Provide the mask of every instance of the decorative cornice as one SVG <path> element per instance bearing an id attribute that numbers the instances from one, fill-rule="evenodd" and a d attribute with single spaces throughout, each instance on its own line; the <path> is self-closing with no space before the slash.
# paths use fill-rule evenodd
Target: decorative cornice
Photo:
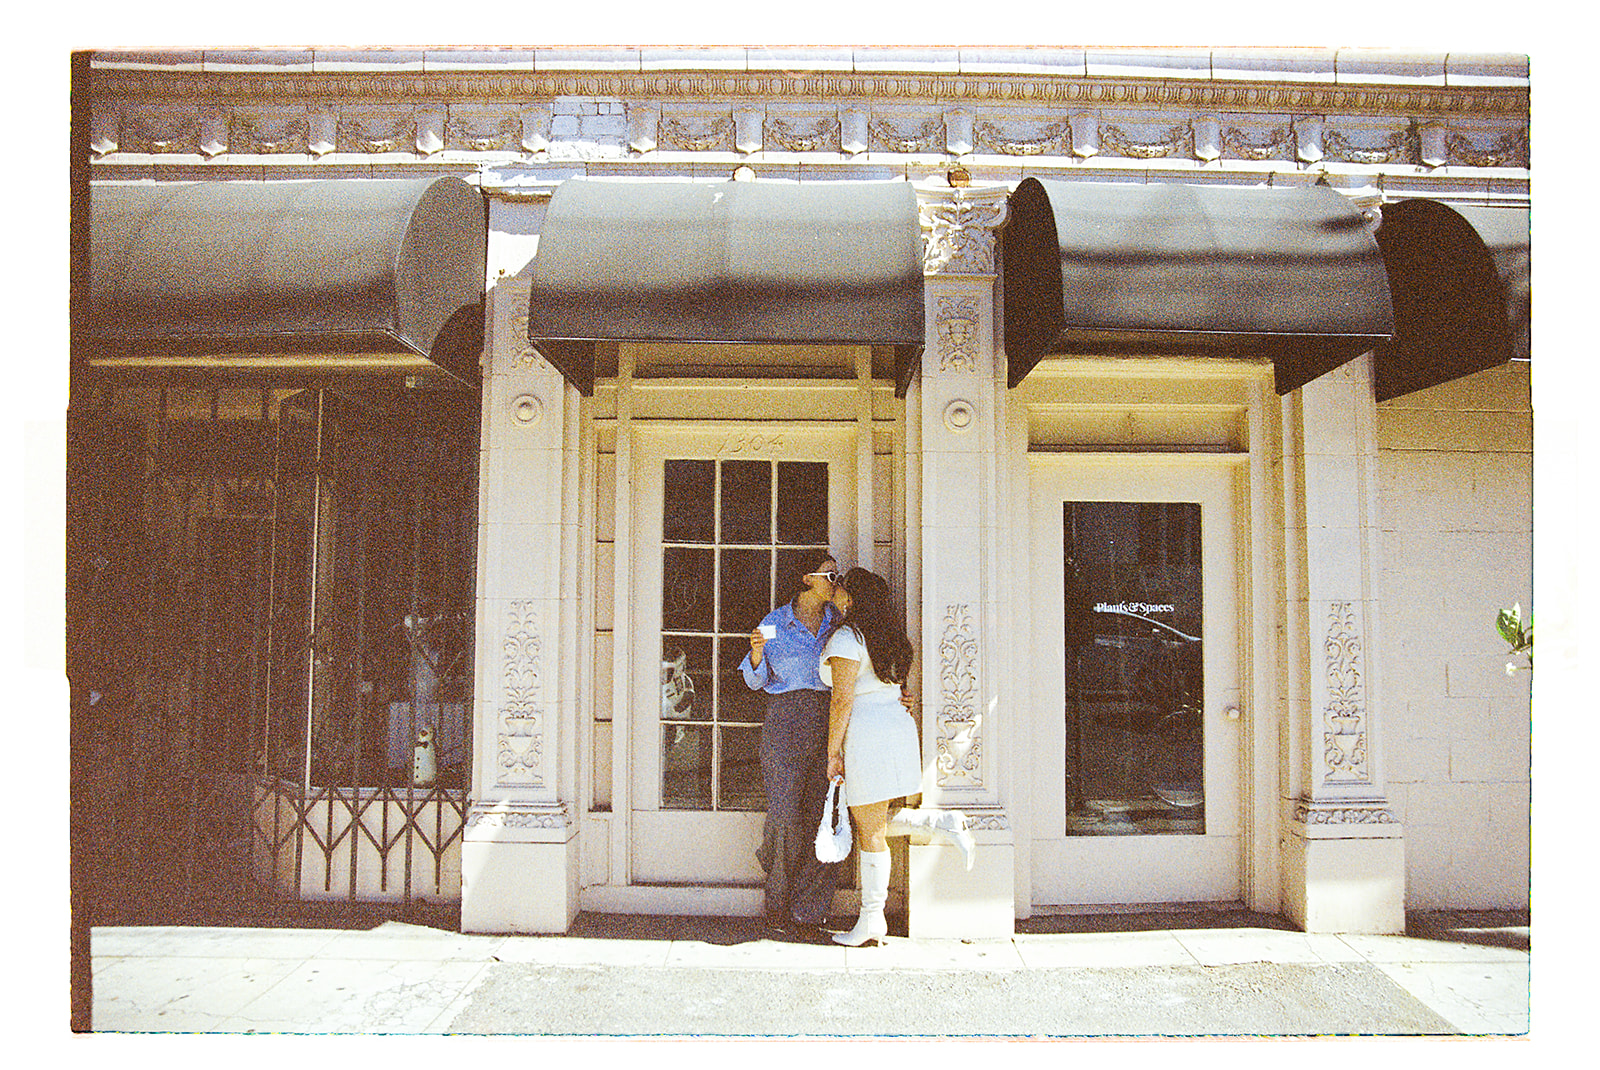
<path id="1" fill-rule="evenodd" d="M 110 70 L 95 70 L 90 90 L 94 99 L 129 98 L 174 101 L 324 102 L 329 100 L 454 103 L 580 97 L 692 99 L 835 100 L 842 98 L 894 101 L 983 102 L 1127 108 L 1181 108 L 1234 113 L 1267 112 L 1362 114 L 1528 116 L 1530 95 L 1527 87 L 1429 87 L 1151 79 L 1050 75 L 1016 76 L 924 73 L 768 72 L 681 71 L 677 72 L 584 71 L 440 73 L 402 72 L 280 74 Z"/>

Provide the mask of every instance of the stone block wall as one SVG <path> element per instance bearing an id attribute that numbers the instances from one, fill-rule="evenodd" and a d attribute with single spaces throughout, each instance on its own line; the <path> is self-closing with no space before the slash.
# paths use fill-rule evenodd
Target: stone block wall
<path id="1" fill-rule="evenodd" d="M 1391 805 L 1406 829 L 1407 909 L 1514 909 L 1528 906 L 1530 751 L 1530 681 L 1526 670 L 1508 676 L 1506 646 L 1494 628 L 1497 610 L 1520 602 L 1526 615 L 1532 607 L 1532 419 L 1528 363 L 1516 362 L 1380 404 L 1377 425 L 1380 473 L 1382 671 L 1386 700 L 1383 762 Z"/>

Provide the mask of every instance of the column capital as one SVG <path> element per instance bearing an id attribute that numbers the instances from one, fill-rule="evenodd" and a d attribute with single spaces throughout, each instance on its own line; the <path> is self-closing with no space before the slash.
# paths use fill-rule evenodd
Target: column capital
<path id="1" fill-rule="evenodd" d="M 992 276 L 995 272 L 996 229 L 1006 221 L 1009 190 L 1002 186 L 972 188 L 943 186 L 917 187 L 921 223 L 924 233 L 925 273 L 929 275 L 965 275 Z"/>

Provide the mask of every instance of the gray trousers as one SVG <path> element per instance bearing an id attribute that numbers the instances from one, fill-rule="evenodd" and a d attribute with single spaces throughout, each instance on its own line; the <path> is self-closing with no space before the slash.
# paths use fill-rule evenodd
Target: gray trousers
<path id="1" fill-rule="evenodd" d="M 840 868 L 839 863 L 823 864 L 816 859 L 814 843 L 826 799 L 826 777 L 829 692 L 804 690 L 770 695 L 759 750 L 767 804 L 763 841 L 756 855 L 765 872 L 765 912 L 771 918 L 819 923 L 827 918 Z"/>

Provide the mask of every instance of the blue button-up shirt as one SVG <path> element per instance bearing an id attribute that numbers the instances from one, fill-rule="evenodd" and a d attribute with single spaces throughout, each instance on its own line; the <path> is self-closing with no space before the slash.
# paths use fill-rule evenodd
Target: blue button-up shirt
<path id="1" fill-rule="evenodd" d="M 824 604 L 822 624 L 815 635 L 796 617 L 792 602 L 774 608 L 760 623 L 777 627 L 776 637 L 768 640 L 763 647 L 763 659 L 760 667 L 753 667 L 748 653 L 740 664 L 744 678 L 750 689 L 776 694 L 803 689 L 821 691 L 830 690 L 820 679 L 819 668 L 821 651 L 839 615 L 837 608 L 831 603 Z"/>

